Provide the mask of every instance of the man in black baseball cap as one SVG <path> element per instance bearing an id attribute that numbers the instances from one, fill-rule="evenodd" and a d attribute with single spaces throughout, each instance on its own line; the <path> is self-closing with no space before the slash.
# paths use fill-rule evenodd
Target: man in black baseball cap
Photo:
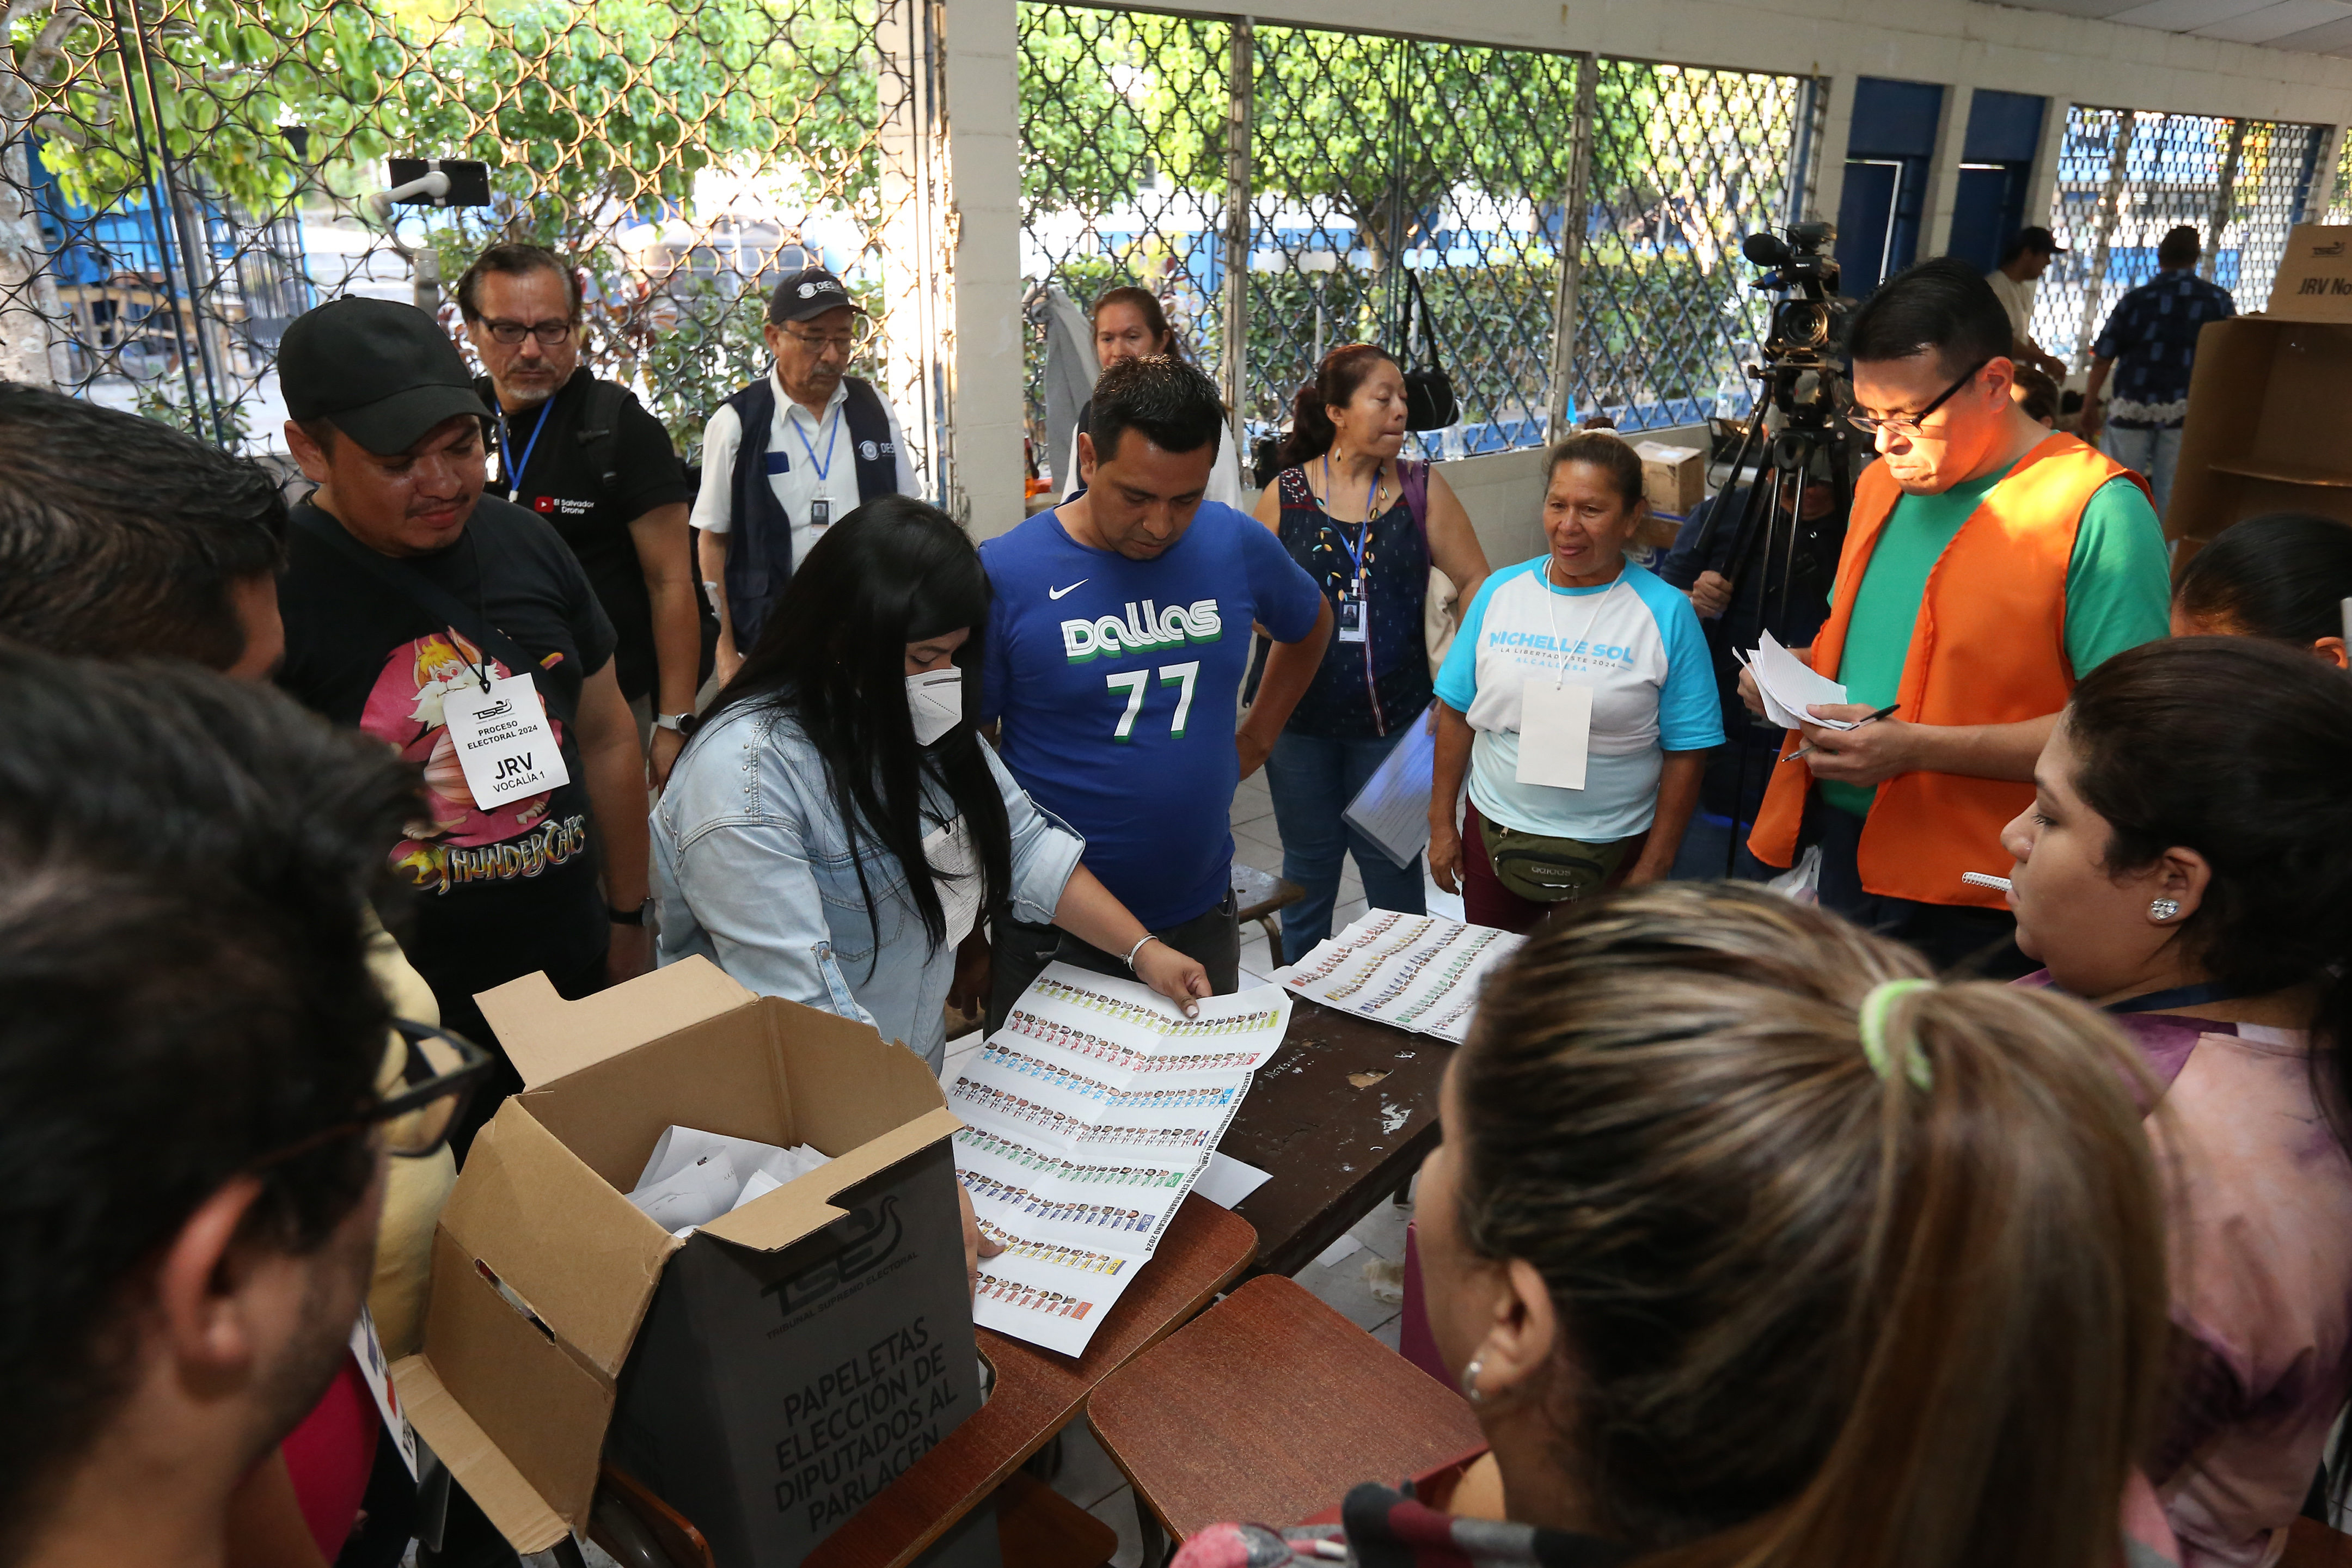
<path id="1" fill-rule="evenodd" d="M 278 683 L 332 722 L 370 732 L 423 768 L 427 815 L 383 851 L 422 893 L 404 950 L 434 991 L 445 1025 L 489 1047 L 497 1043 L 473 998 L 500 983 L 543 970 L 564 996 L 578 996 L 647 967 L 643 916 L 648 873 L 644 763 L 636 729 L 611 664 L 616 637 L 577 560 L 544 518 L 485 494 L 484 408 L 454 341 L 432 318 L 404 303 L 345 297 L 306 313 L 286 330 L 279 362 L 288 444 L 315 489 L 293 509 L 279 595 L 287 641 Z M 489 1092 L 453 1142 L 461 1151 L 501 1096 Z M 501 1060 L 504 1091 L 520 1084 Z"/>
<path id="2" fill-rule="evenodd" d="M 918 494 L 918 484 L 898 416 L 871 383 L 845 373 L 866 341 L 866 312 L 835 272 L 812 265 L 783 278 L 771 293 L 763 335 L 775 362 L 771 374 L 735 393 L 705 426 L 701 487 L 689 521 L 697 530 L 699 573 L 719 607 L 721 627 L 716 668 L 723 679 L 750 650 L 795 564 L 831 525 L 864 501 L 887 493 Z"/>
<path id="3" fill-rule="evenodd" d="M 2033 283 L 2042 276 L 2056 255 L 2067 253 L 2049 229 L 2037 225 L 2021 227 L 2003 248 L 2000 266 L 1985 276 L 2011 320 L 2016 358 L 2041 368 L 2063 384 L 2069 373 L 2064 362 L 2042 351 L 2030 334 L 2035 290 Z"/>

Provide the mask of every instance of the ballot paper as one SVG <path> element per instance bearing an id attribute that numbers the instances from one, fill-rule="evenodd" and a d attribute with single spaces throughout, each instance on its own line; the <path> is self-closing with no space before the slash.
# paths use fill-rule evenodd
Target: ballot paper
<path id="1" fill-rule="evenodd" d="M 1317 947 L 1276 977 L 1288 989 L 1339 1010 L 1460 1045 L 1466 1038 L 1485 977 L 1525 940 L 1517 935 L 1444 917 L 1372 910 Z"/>
<path id="2" fill-rule="evenodd" d="M 1274 985 L 1199 1002 L 1194 1018 L 1140 984 L 1054 963 L 1016 1000 L 1001 1027 L 950 1086 L 949 1107 L 967 1123 L 952 1139 L 959 1177 L 971 1196 L 980 1228 L 1005 1251 L 982 1261 L 973 1315 L 979 1325 L 1071 1355 L 1081 1354 L 1112 1304 L 1149 1258 L 1248 1093 L 1254 1070 L 1279 1048 L 1293 1003 Z"/>
<path id="3" fill-rule="evenodd" d="M 1838 730 L 1852 729 L 1857 721 L 1818 718 L 1806 711 L 1810 705 L 1844 703 L 1848 700 L 1844 686 L 1815 671 L 1780 643 L 1769 631 L 1764 631 L 1756 652 L 1744 661 L 1755 679 L 1769 720 L 1786 729 L 1797 729 L 1801 722 Z"/>
<path id="4" fill-rule="evenodd" d="M 672 1124 L 659 1138 L 628 1200 L 676 1236 L 713 1220 L 827 1163 L 829 1157 L 805 1143 L 793 1149 Z"/>
<path id="5" fill-rule="evenodd" d="M 1428 844 L 1429 809 L 1433 776 L 1434 741 L 1429 713 L 1433 708 L 1413 721 L 1343 812 L 1343 821 L 1372 841 L 1400 869 L 1409 869 Z"/>

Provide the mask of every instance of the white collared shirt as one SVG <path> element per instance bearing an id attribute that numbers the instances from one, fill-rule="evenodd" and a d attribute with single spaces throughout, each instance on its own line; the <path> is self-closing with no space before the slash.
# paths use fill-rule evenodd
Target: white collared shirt
<path id="1" fill-rule="evenodd" d="M 811 523 L 813 500 L 829 500 L 831 521 L 838 521 L 859 504 L 855 443 L 845 417 L 846 378 L 837 384 L 822 419 L 785 394 L 772 368 L 767 377 L 776 405 L 767 443 L 771 460 L 782 454 L 788 466 L 768 475 L 772 492 L 791 521 L 793 560 L 798 563 L 824 532 Z M 723 535 L 731 528 L 733 468 L 742 437 L 740 418 L 732 405 L 721 404 L 705 428 L 700 488 L 689 517 L 693 528 Z M 919 496 L 920 489 L 897 412 L 886 396 L 883 401 L 896 458 L 898 492 Z"/>

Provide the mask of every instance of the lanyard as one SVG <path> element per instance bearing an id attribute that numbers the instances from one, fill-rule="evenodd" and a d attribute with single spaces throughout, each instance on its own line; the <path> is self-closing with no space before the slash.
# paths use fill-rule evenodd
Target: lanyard
<path id="1" fill-rule="evenodd" d="M 2112 1014 L 2142 1014 L 2164 1012 L 2171 1008 L 2238 999 L 2247 994 L 2240 988 L 2217 982 L 2167 989 L 2129 998 L 2106 1005 L 2103 1010 Z"/>
<path id="2" fill-rule="evenodd" d="M 507 421 L 501 406 L 498 415 L 501 460 L 508 469 L 508 498 L 510 502 L 519 499 L 521 479 L 551 415 L 553 398 L 550 397 L 541 406 L 541 415 L 519 462 L 514 461 Z"/>
<path id="3" fill-rule="evenodd" d="M 1376 466 L 1375 476 L 1368 492 L 1366 515 L 1360 526 L 1355 542 L 1350 544 L 1340 522 L 1331 515 L 1330 501 L 1334 492 L 1328 451 L 1322 459 L 1326 488 L 1323 510 L 1326 520 L 1325 527 L 1338 535 L 1350 557 L 1354 582 L 1362 597 L 1365 577 L 1364 554 L 1368 546 L 1370 527 L 1378 514 L 1378 503 L 1384 489 L 1384 479 L 1381 468 Z"/>
<path id="4" fill-rule="evenodd" d="M 1559 636 L 1554 600 L 1560 595 L 1552 589 L 1549 580 L 1549 558 L 1548 554 L 1540 570 L 1545 590 L 1548 620 L 1559 662 L 1556 668 L 1555 689 L 1564 685 L 1565 665 L 1570 645 L 1561 642 Z M 1619 576 L 1601 594 L 1594 596 L 1594 607 L 1578 641 L 1581 643 L 1588 639 L 1605 604 L 1624 579 L 1622 568 Z"/>
<path id="5" fill-rule="evenodd" d="M 805 432 L 797 421 L 787 420 L 802 444 L 820 484 L 826 480 L 839 431 L 841 412 L 845 404 L 845 398 L 843 403 L 835 404 L 830 410 L 825 425 L 828 435 L 824 459 L 820 463 Z"/>

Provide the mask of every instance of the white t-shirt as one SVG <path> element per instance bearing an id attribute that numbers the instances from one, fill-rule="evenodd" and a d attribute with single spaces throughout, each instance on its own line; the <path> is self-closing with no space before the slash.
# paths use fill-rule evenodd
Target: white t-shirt
<path id="1" fill-rule="evenodd" d="M 791 521 L 793 561 L 802 561 L 823 531 L 811 524 L 811 501 L 821 498 L 831 501 L 830 521 L 838 521 L 859 504 L 856 457 L 844 410 L 847 395 L 846 379 L 837 385 L 822 421 L 785 394 L 772 367 L 767 379 L 776 403 L 767 447 L 771 489 Z M 731 405 L 721 404 L 705 428 L 700 487 L 689 518 L 693 528 L 722 535 L 731 529 L 733 468 L 741 440 L 740 420 Z M 895 454 L 898 493 L 916 496 L 921 493 L 898 417 L 887 397 L 882 399 Z"/>
<path id="2" fill-rule="evenodd" d="M 2014 339 L 2029 338 L 2036 288 L 2035 282 L 2020 282 L 2013 279 L 2004 271 L 1997 268 L 1986 275 L 1986 279 L 2001 303 L 2010 319 Z"/>
<path id="3" fill-rule="evenodd" d="M 1617 580 L 1602 587 L 1554 588 L 1543 574 L 1547 555 L 1492 574 L 1474 599 L 1435 682 L 1437 698 L 1466 717 L 1474 733 L 1468 793 L 1482 817 L 1521 832 L 1603 845 L 1646 831 L 1653 822 L 1664 752 L 1706 751 L 1725 742 L 1710 652 L 1688 597 L 1630 561 Z M 1558 679 L 1593 688 L 1585 787 L 1580 790 L 1517 782 L 1523 689 L 1530 680 Z"/>
<path id="4" fill-rule="evenodd" d="M 1227 427 L 1221 423 L 1219 426 L 1216 451 L 1203 499 L 1245 511 L 1237 465 Z M 1076 494 L 1080 487 L 1077 449 L 1077 434 L 1074 431 L 1065 469 L 1060 471 L 1065 478 L 1064 500 L 1067 500 Z"/>

